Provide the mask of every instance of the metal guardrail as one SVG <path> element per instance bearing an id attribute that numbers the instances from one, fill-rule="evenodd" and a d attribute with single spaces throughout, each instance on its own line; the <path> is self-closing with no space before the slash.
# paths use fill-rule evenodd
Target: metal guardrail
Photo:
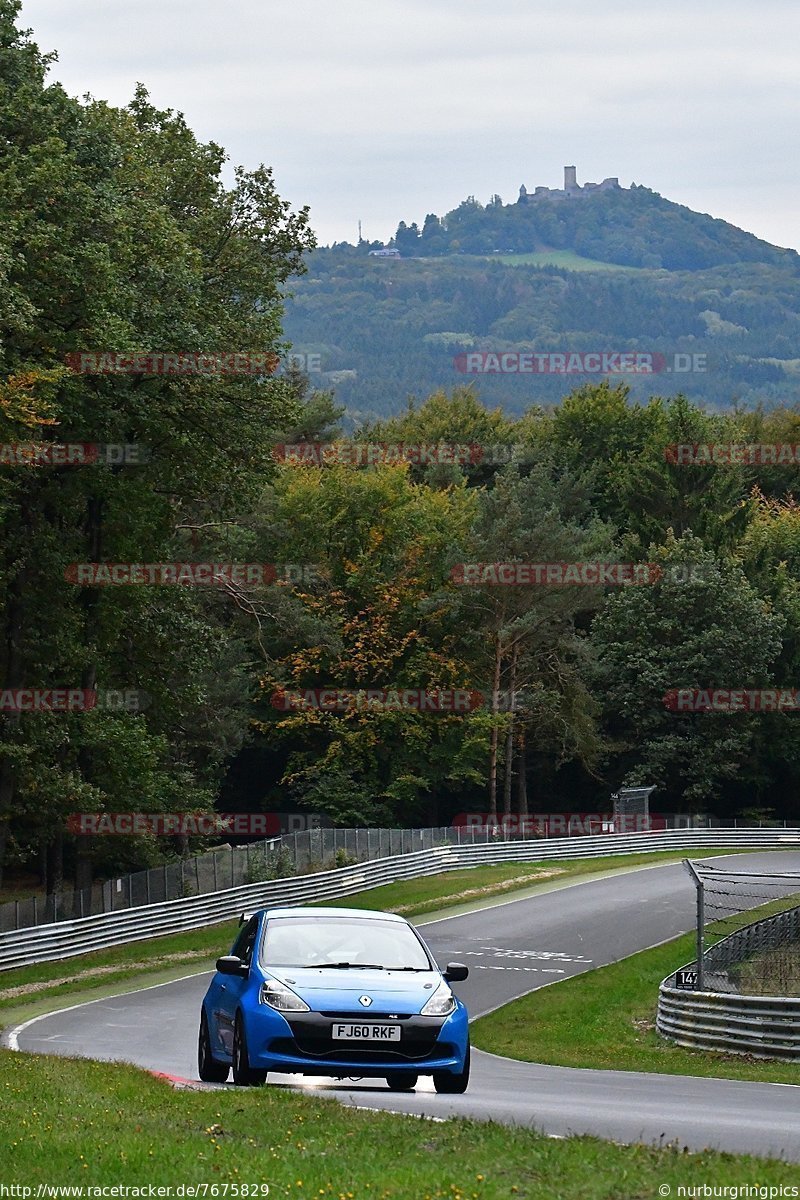
<path id="1" fill-rule="evenodd" d="M 692 1048 L 753 1055 L 757 1057 L 800 1060 L 800 998 L 781 998 L 679 990 L 667 984 L 672 975 L 660 985 L 657 1021 L 657 1030 L 663 1036 L 680 1045 Z"/>
<path id="2" fill-rule="evenodd" d="M 678 1044 L 692 1048 L 754 1055 L 758 1057 L 800 1060 L 800 997 L 756 996 L 740 994 L 727 970 L 757 953 L 798 939 L 800 932 L 800 906 L 743 926 L 710 948 L 703 957 L 704 976 L 707 983 L 713 980 L 714 992 L 679 989 L 674 986 L 676 973 L 671 974 L 660 984 L 657 1018 L 657 1032 Z M 681 970 L 691 971 L 697 968 L 696 960 Z"/>
<path id="3" fill-rule="evenodd" d="M 242 909 L 275 905 L 294 905 L 323 900 L 334 900 L 389 883 L 477 865 L 507 862 L 533 862 L 606 857 L 620 854 L 717 847 L 787 849 L 800 844 L 800 829 L 704 829 L 530 840 L 447 846 L 389 857 L 329 871 L 232 888 L 222 891 L 13 931 L 0 935 L 0 970 L 41 962 L 59 960 L 84 953 L 222 922 L 234 918 Z"/>
<path id="4" fill-rule="evenodd" d="M 0 904 L 0 934 L 27 928 L 207 894 L 286 876 L 316 873 L 344 865 L 400 855 L 449 844 L 470 844 L 491 839 L 486 830 L 448 826 L 408 829 L 360 828 L 315 828 L 238 845 L 226 845 L 202 853 L 110 879 L 81 890 L 62 890 L 44 897 L 34 896 Z"/>

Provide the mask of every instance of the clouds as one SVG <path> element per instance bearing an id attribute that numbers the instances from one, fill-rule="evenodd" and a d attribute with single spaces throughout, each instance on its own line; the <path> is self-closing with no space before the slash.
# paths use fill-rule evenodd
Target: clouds
<path id="1" fill-rule="evenodd" d="M 216 0 L 70 0 L 23 0 L 23 19 L 44 49 L 57 48 L 61 60 L 53 72 L 72 93 L 92 93 L 125 104 L 137 79 L 147 83 L 157 104 L 182 109 L 199 136 L 224 143 L 236 162 L 273 164 L 280 191 L 296 205 L 309 203 L 322 241 L 354 237 L 359 216 L 370 237 L 389 237 L 400 218 L 411 220 L 455 206 L 467 193 L 513 199 L 520 184 L 558 183 L 564 162 L 576 163 L 580 179 L 619 175 L 622 183 L 643 182 L 671 198 L 733 221 L 782 244 L 800 245 L 794 217 L 800 170 L 790 153 L 798 118 L 796 40 L 800 17 L 791 2 L 767 0 L 756 10 L 745 0 L 709 0 L 701 7 L 683 0 L 612 0 L 600 7 L 592 0 L 494 0 Z"/>

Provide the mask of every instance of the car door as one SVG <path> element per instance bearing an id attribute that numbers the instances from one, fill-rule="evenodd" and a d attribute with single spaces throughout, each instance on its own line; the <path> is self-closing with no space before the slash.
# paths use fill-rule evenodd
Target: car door
<path id="1" fill-rule="evenodd" d="M 223 1045 L 227 1054 L 232 1055 L 234 1022 L 241 995 L 248 984 L 248 979 L 244 977 L 217 974 L 215 981 L 215 992 L 212 1001 L 212 1013 Z M 256 946 L 259 926 L 258 916 L 253 916 L 242 928 L 238 935 L 230 953 L 240 958 L 245 965 L 251 965 Z"/>

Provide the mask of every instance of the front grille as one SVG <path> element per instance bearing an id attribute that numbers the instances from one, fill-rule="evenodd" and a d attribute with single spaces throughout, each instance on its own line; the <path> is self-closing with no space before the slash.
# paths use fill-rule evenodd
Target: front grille
<path id="1" fill-rule="evenodd" d="M 346 1043 L 339 1046 L 329 1041 L 324 1049 L 312 1050 L 298 1039 L 284 1038 L 274 1040 L 269 1048 L 275 1052 L 293 1057 L 307 1058 L 310 1062 L 333 1057 L 338 1061 L 356 1066 L 374 1064 L 377 1058 L 386 1062 L 408 1065 L 412 1061 L 421 1066 L 425 1059 L 452 1056 L 455 1048 L 446 1044 L 425 1047 L 408 1043 L 403 1044 L 403 1050 L 398 1049 L 398 1043 L 392 1043 L 393 1049 L 389 1050 L 389 1044 L 377 1046 L 375 1051 L 345 1048 Z"/>
<path id="2" fill-rule="evenodd" d="M 367 1009 L 363 1007 L 356 1011 L 321 1011 L 322 1016 L 352 1023 L 362 1023 L 374 1021 L 382 1022 L 389 1020 L 406 1020 L 415 1014 L 405 1012 L 401 1013 L 377 1012 L 371 1008 Z"/>
<path id="3" fill-rule="evenodd" d="M 418 1014 L 402 1017 L 390 1013 L 312 1012 L 300 1014 L 284 1014 L 293 1038 L 284 1038 L 271 1044 L 278 1052 L 305 1057 L 310 1061 L 332 1058 L 354 1064 L 381 1061 L 415 1063 L 453 1053 L 452 1048 L 441 1045 L 437 1040 L 445 1018 L 422 1017 Z M 336 1021 L 362 1025 L 399 1024 L 401 1032 L 400 1041 L 367 1042 L 332 1038 L 332 1028 Z"/>

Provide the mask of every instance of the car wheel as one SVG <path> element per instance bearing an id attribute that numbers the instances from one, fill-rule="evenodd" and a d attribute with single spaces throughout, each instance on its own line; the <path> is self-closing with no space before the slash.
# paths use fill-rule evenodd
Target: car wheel
<path id="1" fill-rule="evenodd" d="M 386 1076 L 386 1081 L 390 1089 L 394 1091 L 413 1091 L 418 1081 L 418 1075 L 412 1072 L 398 1070 L 398 1071 L 389 1072 Z"/>
<path id="2" fill-rule="evenodd" d="M 201 1081 L 213 1083 L 223 1083 L 227 1081 L 230 1068 L 227 1064 L 221 1063 L 214 1059 L 211 1051 L 210 1034 L 206 1014 L 203 1009 L 201 1015 L 198 1039 L 198 1073 Z"/>
<path id="3" fill-rule="evenodd" d="M 267 1071 L 250 1068 L 244 1025 L 240 1014 L 238 1014 L 235 1023 L 233 1049 L 233 1082 L 239 1086 L 257 1086 L 262 1084 L 266 1081 Z"/>
<path id="4" fill-rule="evenodd" d="M 463 1094 L 467 1089 L 470 1072 L 470 1049 L 468 1044 L 463 1069 L 459 1074 L 446 1071 L 437 1071 L 433 1073 L 434 1086 L 437 1093 L 450 1094 Z"/>

